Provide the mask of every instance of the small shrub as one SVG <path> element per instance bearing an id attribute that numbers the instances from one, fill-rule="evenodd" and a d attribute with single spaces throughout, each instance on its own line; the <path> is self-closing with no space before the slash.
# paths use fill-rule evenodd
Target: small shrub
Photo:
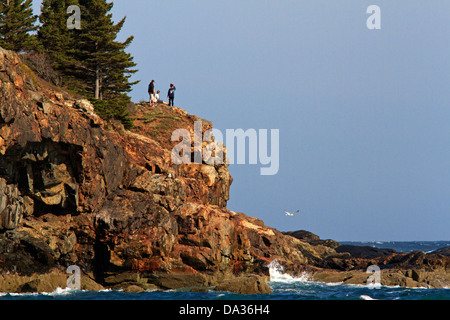
<path id="1" fill-rule="evenodd" d="M 57 86 L 62 86 L 63 82 L 63 78 L 61 74 L 53 68 L 51 59 L 49 58 L 47 54 L 38 52 L 31 51 L 33 52 L 26 53 L 21 55 L 22 60 L 33 72 L 41 78 Z"/>
<path id="2" fill-rule="evenodd" d="M 121 121 L 125 128 L 129 130 L 133 128 L 134 119 L 130 117 L 127 111 L 127 107 L 128 101 L 125 101 L 125 99 L 117 98 L 106 100 L 91 99 L 90 100 L 94 107 L 97 114 L 102 118 L 106 120 L 112 119 L 116 119 Z"/>

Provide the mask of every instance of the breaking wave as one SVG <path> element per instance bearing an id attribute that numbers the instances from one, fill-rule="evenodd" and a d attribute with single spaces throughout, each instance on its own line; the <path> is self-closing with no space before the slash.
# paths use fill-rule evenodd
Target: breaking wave
<path id="1" fill-rule="evenodd" d="M 274 260 L 270 262 L 268 266 L 269 270 L 270 282 L 280 282 L 284 283 L 303 282 L 307 282 L 309 281 L 311 277 L 310 276 L 307 272 L 303 272 L 300 276 L 296 277 L 294 277 L 284 272 L 284 268 L 283 267 L 277 260 Z"/>

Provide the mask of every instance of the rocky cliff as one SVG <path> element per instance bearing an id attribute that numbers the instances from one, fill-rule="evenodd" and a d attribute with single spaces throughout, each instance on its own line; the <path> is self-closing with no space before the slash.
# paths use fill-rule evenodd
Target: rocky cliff
<path id="1" fill-rule="evenodd" d="M 40 80 L 14 53 L 0 49 L 0 271 L 0 291 L 43 291 L 56 286 L 66 287 L 66 268 L 71 265 L 78 265 L 83 273 L 82 288 L 95 290 L 104 287 L 116 288 L 130 286 L 141 288 L 216 287 L 245 293 L 270 291 L 266 284 L 269 263 L 276 259 L 293 275 L 306 270 L 317 274 L 326 270 L 358 270 L 376 262 L 386 266 L 403 266 L 409 258 L 392 253 L 379 260 L 352 257 L 348 252 L 337 252 L 333 241 L 310 240 L 282 233 L 265 225 L 261 220 L 226 209 L 232 179 L 226 165 L 190 164 L 174 165 L 171 159 L 171 151 L 178 142 L 171 142 L 172 131 L 183 128 L 194 134 L 194 121 L 203 121 L 203 132 L 213 127 L 210 122 L 187 113 L 181 109 L 161 104 L 152 109 L 146 104 L 130 104 L 129 111 L 135 119 L 135 129 L 125 131 L 119 123 L 102 121 L 88 101 Z M 436 254 L 433 259 L 426 254 L 418 268 L 446 271 L 449 265 L 448 256 Z M 236 285 L 236 279 L 242 279 L 241 285 Z"/>

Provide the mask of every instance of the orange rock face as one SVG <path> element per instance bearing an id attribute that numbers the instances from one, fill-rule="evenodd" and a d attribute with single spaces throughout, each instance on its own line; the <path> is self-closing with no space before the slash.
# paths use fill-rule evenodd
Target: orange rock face
<path id="1" fill-rule="evenodd" d="M 171 158 L 172 149 L 179 141 L 171 141 L 172 132 L 177 129 L 186 129 L 194 140 L 194 121 L 202 121 L 202 134 L 213 127 L 211 122 L 188 114 L 184 110 L 160 104 L 154 109 L 145 104 L 130 104 L 130 114 L 135 120 L 135 129 L 127 132 L 116 123 L 107 123 L 98 117 L 88 101 L 75 97 L 38 79 L 12 52 L 0 50 L 1 112 L 0 134 L 1 140 L 0 174 L 6 203 L 3 214 L 2 235 L 7 239 L 18 235 L 29 240 L 45 258 L 37 264 L 20 265 L 18 272 L 35 272 L 72 263 L 80 265 L 85 272 L 93 272 L 100 282 L 107 273 L 130 271 L 142 273 L 171 272 L 195 273 L 216 272 L 235 274 L 256 272 L 267 273 L 267 264 L 275 256 L 282 257 L 289 252 L 291 261 L 305 262 L 300 252 L 293 255 L 289 247 L 294 240 L 241 214 L 234 213 L 226 209 L 232 179 L 225 164 L 196 163 L 175 165 Z M 0 252 L 8 257 L 26 255 L 31 262 L 34 258 L 19 241 L 9 240 L 16 247 L 12 254 Z M 53 217 L 65 219 L 63 223 L 55 224 Z M 43 232 L 50 224 L 53 233 Z M 211 141 L 201 144 L 205 148 Z"/>
<path id="2" fill-rule="evenodd" d="M 194 140 L 194 121 L 202 121 L 202 134 L 213 127 L 211 122 L 189 114 L 183 110 L 162 104 L 152 108 L 145 104 L 129 104 L 129 115 L 136 119 L 134 129 L 127 131 L 118 123 L 104 121 L 98 117 L 89 101 L 74 96 L 41 80 L 26 67 L 15 54 L 0 48 L 0 271 L 13 270 L 21 275 L 40 274 L 56 269 L 63 270 L 73 264 L 79 266 L 84 274 L 91 274 L 97 282 L 106 283 L 119 274 L 138 274 L 140 281 L 154 282 L 163 287 L 192 284 L 212 285 L 220 279 L 251 274 L 268 275 L 268 264 L 276 258 L 292 274 L 326 268 L 345 269 L 364 266 L 369 262 L 349 258 L 346 254 L 337 252 L 325 244 L 312 244 L 264 225 L 261 220 L 226 209 L 232 179 L 225 164 L 208 165 L 207 162 L 175 165 L 171 159 L 172 150 L 179 142 L 171 139 L 175 129 L 186 129 Z M 443 258 L 438 261 L 427 259 L 436 265 L 447 267 Z M 394 257 L 385 258 L 384 263 L 394 263 Z M 211 141 L 204 141 L 202 147 L 211 146 Z M 192 152 L 196 151 L 192 140 Z M 170 280 L 167 275 L 175 275 Z"/>

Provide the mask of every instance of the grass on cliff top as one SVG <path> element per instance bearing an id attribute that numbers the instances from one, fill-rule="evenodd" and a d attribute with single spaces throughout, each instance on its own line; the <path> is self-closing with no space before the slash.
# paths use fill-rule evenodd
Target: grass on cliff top
<path id="1" fill-rule="evenodd" d="M 162 110 L 154 109 L 155 110 L 150 110 L 144 113 L 138 120 L 142 120 L 145 125 L 145 130 L 148 135 L 154 138 L 161 137 L 161 138 L 166 136 L 166 132 L 171 131 L 171 129 L 178 127 L 176 123 L 183 120 L 179 115 L 166 113 Z"/>
<path id="2" fill-rule="evenodd" d="M 149 123 L 156 120 L 163 119 L 168 119 L 181 120 L 180 116 L 171 114 L 165 114 L 158 110 L 153 110 L 144 114 L 143 119 L 145 123 Z"/>

